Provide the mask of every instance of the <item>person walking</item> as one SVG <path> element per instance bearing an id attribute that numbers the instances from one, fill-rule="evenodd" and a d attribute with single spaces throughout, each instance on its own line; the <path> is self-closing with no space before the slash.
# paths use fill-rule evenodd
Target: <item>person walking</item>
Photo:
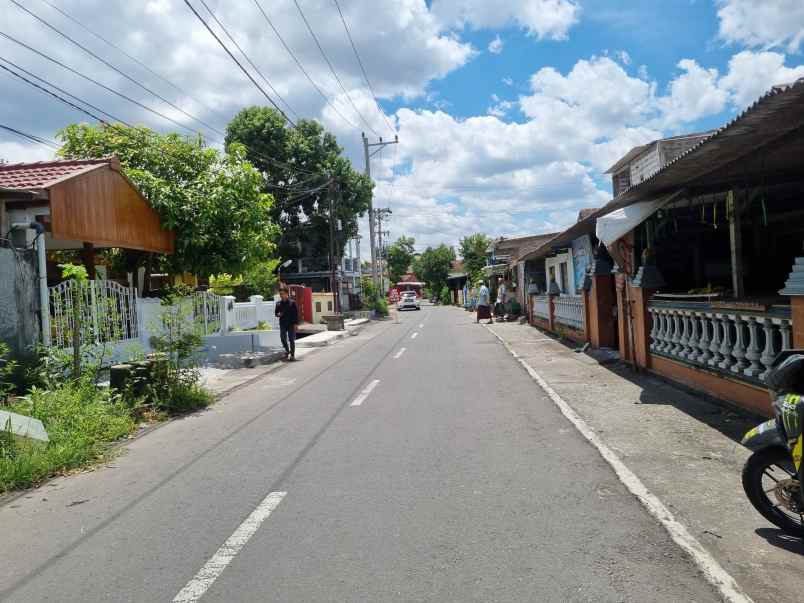
<path id="1" fill-rule="evenodd" d="M 494 322 L 493 320 L 490 303 L 490 293 L 488 288 L 484 282 L 479 282 L 479 289 L 477 301 L 477 317 L 476 322 L 478 323 L 483 319 L 488 319 L 490 325 Z"/>
<path id="2" fill-rule="evenodd" d="M 295 345 L 296 333 L 299 320 L 298 306 L 296 305 L 295 301 L 289 298 L 289 293 L 287 287 L 281 287 L 279 291 L 280 299 L 275 308 L 275 316 L 279 317 L 280 329 L 280 336 L 282 344 L 285 350 L 285 360 L 291 361 L 295 361 Z"/>

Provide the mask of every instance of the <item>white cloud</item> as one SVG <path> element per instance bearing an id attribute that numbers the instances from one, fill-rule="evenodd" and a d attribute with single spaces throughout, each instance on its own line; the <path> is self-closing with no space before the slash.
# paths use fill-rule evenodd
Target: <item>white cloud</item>
<path id="1" fill-rule="evenodd" d="M 702 117 L 718 113 L 725 108 L 729 94 L 718 85 L 719 75 L 717 69 L 704 69 L 691 59 L 684 59 L 677 65 L 684 72 L 672 80 L 669 86 L 669 95 L 658 100 L 661 109 L 665 116 L 665 125 L 672 127 L 682 123 L 690 123 Z"/>
<path id="2" fill-rule="evenodd" d="M 786 48 L 790 53 L 799 51 L 804 40 L 804 3 L 800 0 L 718 0 L 719 36 L 726 41 L 751 47 L 772 48 Z"/>
<path id="3" fill-rule="evenodd" d="M 775 52 L 759 52 L 743 51 L 733 56 L 729 62 L 729 70 L 719 82 L 719 86 L 730 95 L 730 99 L 733 105 L 738 108 L 744 108 L 775 85 L 792 82 L 799 78 L 804 77 L 804 64 L 791 68 L 785 66 L 785 56 Z"/>
<path id="4" fill-rule="evenodd" d="M 631 58 L 628 52 L 624 50 L 620 50 L 615 53 L 615 55 L 620 61 L 624 65 L 628 66 L 631 62 Z"/>
<path id="5" fill-rule="evenodd" d="M 499 35 L 497 35 L 494 40 L 491 41 L 488 46 L 488 51 L 494 54 L 498 54 L 502 53 L 504 47 L 504 43 L 501 39 Z"/>
<path id="6" fill-rule="evenodd" d="M 491 28 L 498 29 L 513 24 L 525 29 L 531 35 L 539 39 L 551 39 L 562 40 L 567 38 L 569 29 L 578 22 L 580 14 L 580 5 L 574 0 L 499 0 L 492 2 L 488 0 L 433 0 L 432 10 L 443 22 L 455 26 L 467 26 L 477 29 Z"/>
<path id="7" fill-rule="evenodd" d="M 505 85 L 510 86 L 514 85 L 512 84 L 514 83 L 512 78 L 510 77 L 505 77 L 501 80 Z"/>

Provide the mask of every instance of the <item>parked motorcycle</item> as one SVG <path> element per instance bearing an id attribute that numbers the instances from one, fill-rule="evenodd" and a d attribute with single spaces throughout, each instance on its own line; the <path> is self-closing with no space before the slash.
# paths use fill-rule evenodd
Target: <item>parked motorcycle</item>
<path id="1" fill-rule="evenodd" d="M 767 519 L 788 534 L 804 537 L 804 465 L 802 461 L 804 414 L 804 350 L 787 350 L 778 355 L 766 379 L 773 402 L 774 418 L 754 428 L 745 434 L 742 444 L 754 452 L 743 467 L 742 480 L 743 488 L 752 505 Z"/>

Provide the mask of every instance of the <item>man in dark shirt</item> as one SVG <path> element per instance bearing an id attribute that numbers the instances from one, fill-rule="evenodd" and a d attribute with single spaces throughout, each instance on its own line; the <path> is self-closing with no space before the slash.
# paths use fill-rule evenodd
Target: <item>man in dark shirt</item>
<path id="1" fill-rule="evenodd" d="M 275 305 L 275 314 L 279 319 L 281 341 L 286 353 L 285 359 L 291 361 L 295 361 L 295 347 L 296 331 L 299 321 L 298 308 L 295 302 L 289 298 L 288 288 L 282 287 L 279 292 L 281 300 Z"/>

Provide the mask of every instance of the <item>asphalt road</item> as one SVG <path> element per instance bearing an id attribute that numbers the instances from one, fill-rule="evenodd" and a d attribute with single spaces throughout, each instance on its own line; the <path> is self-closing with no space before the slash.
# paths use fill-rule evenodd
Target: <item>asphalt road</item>
<path id="1" fill-rule="evenodd" d="M 238 391 L 205 412 L 170 423 L 129 444 L 125 453 L 98 471 L 62 478 L 0 508 L 0 601 L 202 601 L 206 602 L 431 601 L 437 602 L 612 601 L 717 601 L 715 593 L 665 533 L 618 481 L 612 471 L 490 333 L 466 312 L 451 308 L 431 307 L 401 315 L 401 324 L 383 322 Z"/>

